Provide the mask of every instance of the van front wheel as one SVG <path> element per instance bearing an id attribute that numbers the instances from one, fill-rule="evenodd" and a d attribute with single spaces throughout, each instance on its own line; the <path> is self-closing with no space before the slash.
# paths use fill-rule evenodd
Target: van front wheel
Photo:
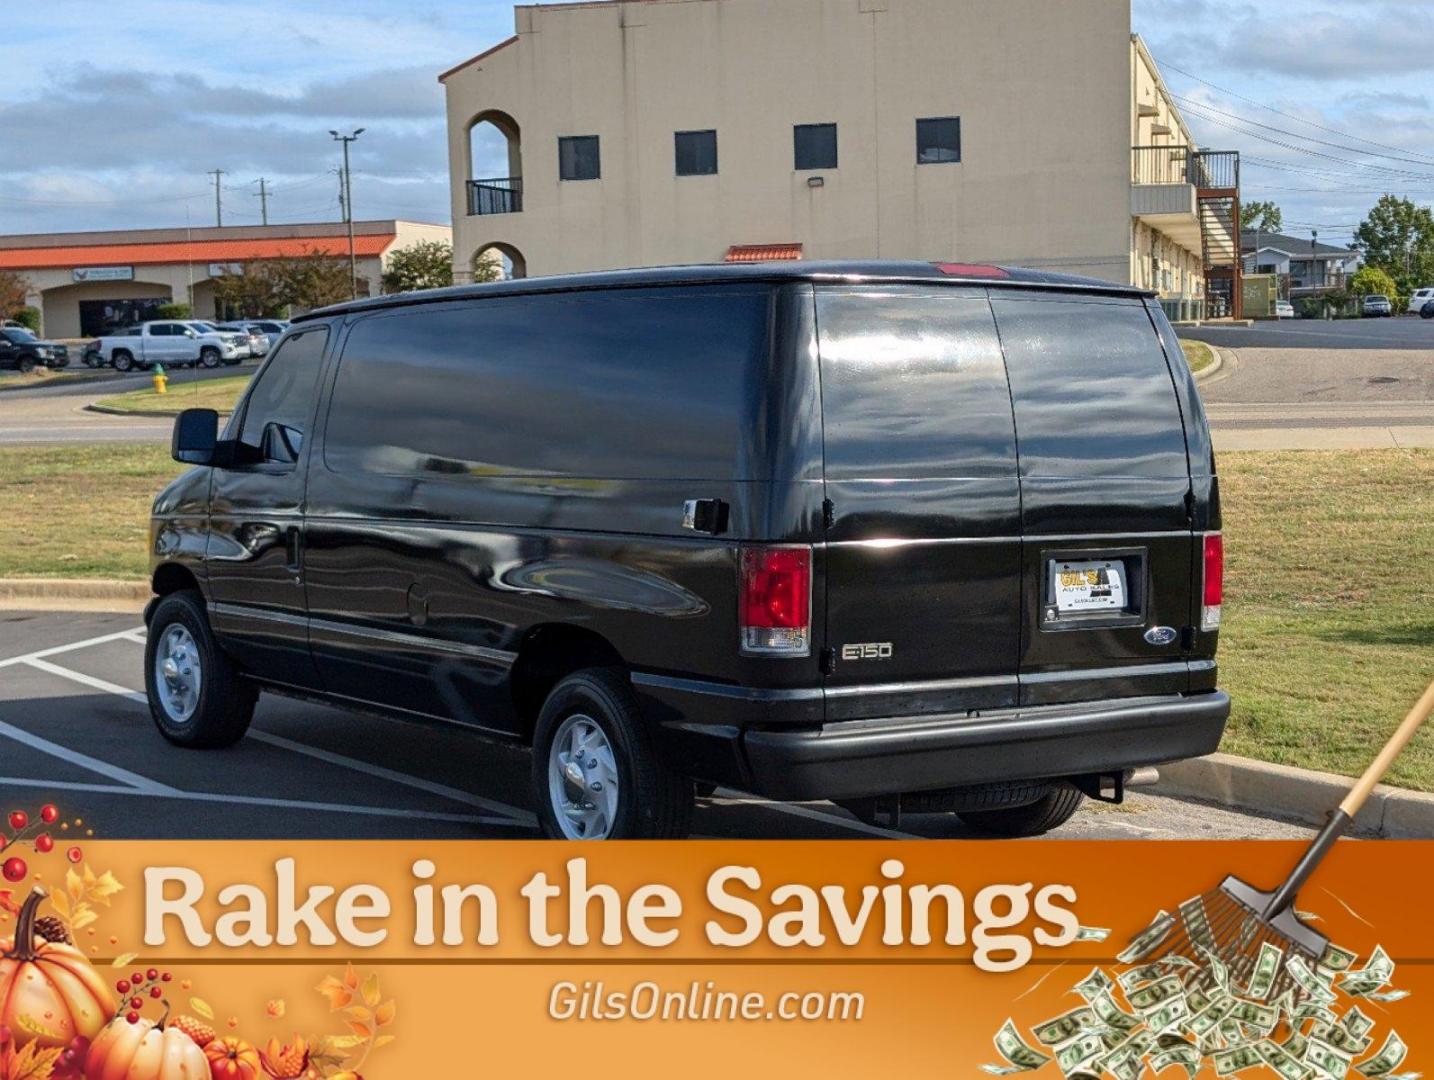
<path id="1" fill-rule="evenodd" d="M 678 839 L 688 835 L 693 807 L 693 782 L 667 769 L 654 753 L 635 695 L 623 673 L 610 668 L 590 668 L 575 673 L 561 680 L 546 699 L 536 723 L 532 775 L 538 815 L 545 836 L 555 839 Z"/>
<path id="2" fill-rule="evenodd" d="M 973 828 L 1002 837 L 1030 837 L 1045 834 L 1066 823 L 1078 810 L 1084 798 L 1081 792 L 1072 785 L 1062 781 L 1053 784 L 1047 793 L 1035 801 L 1027 804 L 980 811 L 962 811 L 958 815 L 962 821 Z"/>
<path id="3" fill-rule="evenodd" d="M 148 628 L 145 658 L 146 691 L 151 714 L 162 735 L 170 742 L 186 748 L 220 748 L 239 742 L 250 725 L 258 696 L 254 685 L 243 678 L 218 645 L 210 629 L 200 594 L 183 590 L 163 597 L 156 606 Z"/>

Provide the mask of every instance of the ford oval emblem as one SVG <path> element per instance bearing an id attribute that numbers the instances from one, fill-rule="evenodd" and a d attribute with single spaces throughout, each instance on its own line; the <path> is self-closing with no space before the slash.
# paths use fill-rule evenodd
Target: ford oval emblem
<path id="1" fill-rule="evenodd" d="M 1165 626 L 1156 626 L 1147 630 L 1144 634 L 1145 641 L 1152 645 L 1159 646 L 1169 645 L 1176 640 L 1178 634 L 1175 629 Z"/>

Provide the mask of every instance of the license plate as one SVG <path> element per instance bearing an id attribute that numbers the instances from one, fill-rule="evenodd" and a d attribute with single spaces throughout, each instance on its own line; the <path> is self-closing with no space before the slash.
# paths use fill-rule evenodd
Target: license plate
<path id="1" fill-rule="evenodd" d="M 1123 560 L 1096 560 L 1073 562 L 1055 562 L 1052 569 L 1055 604 L 1058 611 L 1064 613 L 1118 610 L 1127 607 L 1126 569 Z"/>

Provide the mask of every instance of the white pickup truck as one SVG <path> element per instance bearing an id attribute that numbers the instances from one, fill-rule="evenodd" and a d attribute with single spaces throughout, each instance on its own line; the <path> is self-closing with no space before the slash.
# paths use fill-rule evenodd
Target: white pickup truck
<path id="1" fill-rule="evenodd" d="M 249 342 L 244 335 L 214 330 L 197 323 L 176 320 L 147 322 L 100 338 L 85 347 L 85 361 L 92 366 L 110 365 L 122 372 L 137 368 L 149 369 L 156 365 L 217 367 L 224 363 L 237 363 L 250 355 Z"/>

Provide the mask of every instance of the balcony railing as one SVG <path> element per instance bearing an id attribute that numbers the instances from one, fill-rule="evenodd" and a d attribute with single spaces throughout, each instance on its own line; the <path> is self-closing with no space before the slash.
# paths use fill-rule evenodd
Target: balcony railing
<path id="1" fill-rule="evenodd" d="M 1138 146 L 1132 148 L 1132 182 L 1143 185 L 1170 184 L 1189 184 L 1199 189 L 1233 189 L 1239 186 L 1239 151 L 1202 151 L 1186 146 Z"/>
<path id="2" fill-rule="evenodd" d="M 469 181 L 467 186 L 469 215 L 484 215 L 522 212 L 522 177 L 508 177 L 475 180 Z"/>

